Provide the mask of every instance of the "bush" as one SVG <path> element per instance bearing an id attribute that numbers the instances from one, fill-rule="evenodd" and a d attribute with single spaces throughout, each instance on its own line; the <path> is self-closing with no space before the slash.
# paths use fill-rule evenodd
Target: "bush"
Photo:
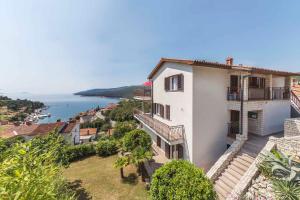
<path id="1" fill-rule="evenodd" d="M 24 143 L 17 143 L 4 153 L 4 156 L 0 166 L 0 195 L 1 199 L 16 199 L 25 200 L 30 199 L 34 200 L 55 199 L 70 200 L 75 198 L 74 192 L 69 189 L 66 182 L 63 177 L 61 171 L 61 163 L 56 161 L 59 156 L 57 151 L 61 145 L 58 139 L 57 143 L 52 140 L 43 140 L 51 143 L 51 145 L 43 144 L 37 139 L 32 139 L 34 140 Z"/>
<path id="2" fill-rule="evenodd" d="M 152 143 L 151 137 L 144 131 L 143 130 L 135 129 L 125 134 L 125 135 L 123 138 L 123 150 L 127 152 L 133 152 L 135 149 L 140 148 L 144 149 L 144 151 L 151 151 L 151 147 Z"/>
<path id="3" fill-rule="evenodd" d="M 125 121 L 123 122 L 117 122 L 115 127 L 114 130 L 113 134 L 114 138 L 118 138 L 116 139 L 122 138 L 125 134 L 126 133 L 131 131 L 137 128 L 137 125 L 135 121 Z"/>
<path id="4" fill-rule="evenodd" d="M 93 144 L 80 144 L 82 145 L 69 146 L 67 147 L 66 152 L 69 162 L 72 162 L 89 156 L 94 155 L 96 154 L 95 148 Z"/>
<path id="5" fill-rule="evenodd" d="M 111 124 L 110 123 L 106 123 L 102 125 L 104 126 L 101 127 L 101 131 L 107 131 L 111 128 Z"/>
<path id="6" fill-rule="evenodd" d="M 197 168 L 196 166 L 187 161 L 181 160 L 178 161 L 174 160 L 156 170 L 152 178 L 150 192 L 152 199 L 157 200 L 179 200 L 183 199 L 204 200 L 211 200 L 216 199 L 216 194 L 213 188 L 213 185 L 209 179 L 205 175 L 202 169 Z"/>
<path id="7" fill-rule="evenodd" d="M 96 152 L 99 156 L 103 156 L 104 157 L 112 155 L 117 153 L 117 149 L 118 150 L 116 142 L 113 140 L 101 140 L 97 143 L 96 148 Z"/>

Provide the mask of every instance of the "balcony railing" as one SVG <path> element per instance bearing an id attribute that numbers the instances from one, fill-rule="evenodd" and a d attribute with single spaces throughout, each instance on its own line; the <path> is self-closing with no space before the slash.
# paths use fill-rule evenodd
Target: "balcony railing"
<path id="1" fill-rule="evenodd" d="M 265 88 L 248 88 L 248 100 L 286 100 L 290 99 L 290 88 L 288 87 L 267 87 Z M 241 94 L 239 89 L 238 88 L 234 88 L 228 87 L 227 95 L 227 99 L 230 101 L 240 101 L 241 99 Z"/>
<path id="2" fill-rule="evenodd" d="M 136 109 L 134 115 L 136 119 L 137 119 L 141 122 L 147 125 L 154 130 L 162 137 L 167 140 L 167 141 L 172 142 L 178 141 L 183 139 L 184 132 L 184 128 L 183 125 L 175 126 L 169 126 L 162 122 L 150 116 L 150 114 L 146 114 Z"/>
<path id="3" fill-rule="evenodd" d="M 228 87 L 227 95 L 227 99 L 230 100 L 235 100 L 233 101 L 237 100 L 240 100 L 241 98 L 241 96 L 239 88 L 235 87 Z"/>
<path id="4" fill-rule="evenodd" d="M 270 88 L 248 88 L 248 100 L 270 100 Z"/>

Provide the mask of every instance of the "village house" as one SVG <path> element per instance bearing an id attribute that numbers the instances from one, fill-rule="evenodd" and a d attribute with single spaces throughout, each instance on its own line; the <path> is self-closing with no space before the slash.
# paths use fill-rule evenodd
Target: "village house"
<path id="1" fill-rule="evenodd" d="M 80 143 L 86 143 L 90 142 L 96 138 L 97 134 L 97 128 L 84 128 L 80 129 Z"/>
<path id="2" fill-rule="evenodd" d="M 240 65 L 234 65 L 232 58 L 228 58 L 225 64 L 214 62 L 172 59 L 162 58 L 148 77 L 152 84 L 152 113 L 135 113 L 135 118 L 140 121 L 144 128 L 152 137 L 156 150 L 162 153 L 168 159 L 186 159 L 207 170 L 212 166 L 234 140 L 237 133 L 247 139 L 248 134 L 263 136 L 282 132 L 284 120 L 291 117 L 291 105 L 299 110 L 299 104 L 291 103 L 291 96 L 296 95 L 291 92 L 292 76 L 299 76 L 300 74 Z"/>
<path id="3" fill-rule="evenodd" d="M 79 132 L 80 130 L 79 123 L 72 122 L 68 123 L 64 122 L 49 123 L 41 124 L 34 124 L 27 122 L 29 123 L 18 125 L 2 125 L 0 131 L 0 137 L 5 138 L 9 138 L 17 136 L 21 136 L 28 140 L 32 139 L 34 137 L 46 135 L 50 132 L 55 131 L 55 130 L 63 136 L 68 143 L 74 145 L 79 144 L 80 140 L 79 142 L 80 137 Z"/>

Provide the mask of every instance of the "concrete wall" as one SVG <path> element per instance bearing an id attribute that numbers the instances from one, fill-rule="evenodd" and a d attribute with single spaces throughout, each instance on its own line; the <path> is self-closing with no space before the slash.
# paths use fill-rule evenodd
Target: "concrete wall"
<path id="1" fill-rule="evenodd" d="M 263 113 L 264 123 L 264 135 L 266 135 L 279 132 L 284 130 L 284 123 L 285 119 L 290 118 L 291 113 L 290 106 L 291 106 L 289 100 L 275 101 L 277 100 L 273 101 L 267 101 L 269 102 L 264 105 Z"/>
<path id="2" fill-rule="evenodd" d="M 193 99 L 193 128 L 194 132 L 193 135 L 193 161 L 196 165 L 208 170 L 226 150 L 227 146 L 227 123 L 229 120 L 229 113 L 227 107 L 227 95 L 228 71 L 224 70 L 204 67 L 195 67 L 194 70 L 193 86 L 194 90 Z"/>
<path id="3" fill-rule="evenodd" d="M 285 77 L 279 77 L 273 76 L 272 83 L 272 87 L 284 87 L 285 85 Z"/>
<path id="4" fill-rule="evenodd" d="M 183 65 L 172 63 L 165 63 L 153 78 L 153 103 L 159 103 L 163 105 L 170 105 L 170 120 L 164 119 L 156 115 L 153 117 L 171 126 L 184 125 L 185 131 L 185 144 L 183 145 L 184 149 L 184 159 L 192 161 L 192 150 L 193 132 L 192 117 L 193 109 L 192 111 L 193 100 L 192 96 L 193 92 L 192 90 L 193 80 L 193 70 L 191 66 L 187 65 Z M 166 92 L 164 86 L 165 78 L 177 74 L 183 74 L 184 78 L 184 90 L 182 91 Z"/>

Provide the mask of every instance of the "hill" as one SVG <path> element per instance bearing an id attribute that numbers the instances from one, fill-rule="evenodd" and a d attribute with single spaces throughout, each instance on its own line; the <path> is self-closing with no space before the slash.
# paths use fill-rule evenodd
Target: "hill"
<path id="1" fill-rule="evenodd" d="M 115 88 L 97 89 L 92 89 L 75 93 L 75 95 L 88 96 L 100 96 L 118 98 L 130 98 L 134 96 L 134 91 L 143 89 L 143 86 L 141 85 L 137 85 L 139 86 L 127 86 Z"/>

